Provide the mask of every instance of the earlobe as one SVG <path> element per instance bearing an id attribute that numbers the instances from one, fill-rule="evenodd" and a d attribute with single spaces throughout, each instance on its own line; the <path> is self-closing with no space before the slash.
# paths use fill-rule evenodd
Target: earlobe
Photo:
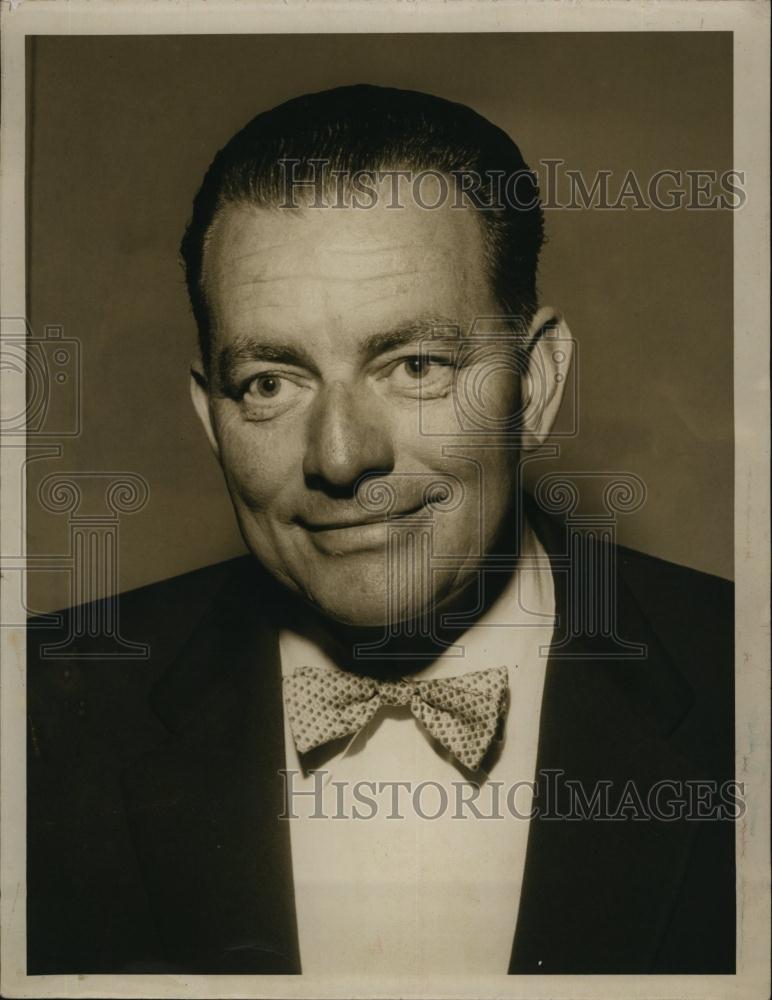
<path id="1" fill-rule="evenodd" d="M 196 361 L 191 365 L 190 374 L 190 392 L 194 408 L 203 427 L 213 451 L 219 461 L 220 453 L 219 444 L 215 432 L 210 409 L 210 396 L 209 385 L 200 362 Z"/>
<path id="2" fill-rule="evenodd" d="M 522 449 L 536 449 L 544 444 L 553 426 L 561 404 L 573 355 L 573 340 L 566 322 L 555 309 L 544 307 L 538 311 L 529 328 L 528 357 L 526 373 L 523 377 L 522 404 Z"/>

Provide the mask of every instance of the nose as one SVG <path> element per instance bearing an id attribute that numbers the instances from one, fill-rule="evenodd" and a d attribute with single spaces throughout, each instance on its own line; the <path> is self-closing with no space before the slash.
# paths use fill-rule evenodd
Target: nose
<path id="1" fill-rule="evenodd" d="M 324 388 L 312 413 L 310 429 L 302 471 L 310 488 L 322 489 L 331 494 L 352 496 L 357 482 L 363 475 L 390 472 L 394 466 L 394 455 L 391 434 L 386 422 L 379 418 L 379 409 L 368 395 L 339 382 Z"/>

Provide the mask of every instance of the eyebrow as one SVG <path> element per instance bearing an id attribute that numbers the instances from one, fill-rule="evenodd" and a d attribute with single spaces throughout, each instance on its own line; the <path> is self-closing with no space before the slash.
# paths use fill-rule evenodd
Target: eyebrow
<path id="1" fill-rule="evenodd" d="M 458 339 L 461 334 L 458 325 L 446 317 L 430 316 L 406 323 L 385 332 L 374 334 L 365 339 L 360 349 L 361 354 L 365 360 L 370 360 L 384 353 L 427 339 L 437 340 Z"/>
<path id="2" fill-rule="evenodd" d="M 220 351 L 217 360 L 217 369 L 220 385 L 232 390 L 237 379 L 236 373 L 239 366 L 250 362 L 263 361 L 305 368 L 318 374 L 318 367 L 309 353 L 301 345 L 291 345 L 262 340 L 250 335 L 242 335 Z M 359 356 L 366 362 L 390 351 L 428 339 L 459 339 L 460 333 L 458 325 L 448 318 L 441 316 L 427 316 L 398 326 L 390 330 L 369 335 L 358 348 Z"/>
<path id="3" fill-rule="evenodd" d="M 227 395 L 232 396 L 237 394 L 239 380 L 237 376 L 238 368 L 242 365 L 258 361 L 268 362 L 305 368 L 316 372 L 316 367 L 308 354 L 300 347 L 264 342 L 250 336 L 242 335 L 219 351 L 216 366 L 219 385 Z"/>

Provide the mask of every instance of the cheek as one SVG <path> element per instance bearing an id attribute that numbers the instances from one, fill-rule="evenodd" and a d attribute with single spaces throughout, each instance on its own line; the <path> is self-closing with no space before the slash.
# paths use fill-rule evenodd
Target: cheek
<path id="1" fill-rule="evenodd" d="M 504 373 L 487 378 L 483 399 L 487 404 L 485 412 L 486 421 L 481 429 L 479 420 L 473 424 L 460 399 L 451 395 L 444 399 L 422 404 L 420 430 L 416 432 L 417 418 L 410 423 L 403 419 L 401 441 L 406 452 L 410 454 L 410 465 L 420 467 L 429 479 L 432 473 L 449 476 L 453 489 L 461 490 L 460 496 L 444 514 L 440 507 L 437 516 L 438 544 L 441 550 L 476 550 L 481 540 L 484 544 L 496 535 L 510 514 L 514 494 L 518 456 L 515 440 L 507 430 L 510 426 L 510 417 L 517 403 L 518 393 L 513 379 Z M 505 432 L 490 432 L 495 419 Z"/>
<path id="2" fill-rule="evenodd" d="M 462 374 L 448 395 L 438 399 L 417 401 L 412 407 L 405 407 L 398 417 L 398 443 L 414 455 L 421 456 L 427 468 L 448 470 L 459 465 L 459 455 L 469 455 L 475 464 L 504 468 L 510 465 L 517 434 L 517 420 L 520 396 L 520 383 L 511 371 L 491 366 L 488 371 L 478 369 Z M 489 461 L 488 454 L 492 446 L 510 454 Z"/>
<path id="3" fill-rule="evenodd" d="M 494 372 L 490 373 L 488 378 L 484 382 L 481 394 L 483 401 L 483 406 L 495 414 L 497 418 L 509 422 L 517 415 L 520 406 L 521 384 L 519 375 L 511 369 L 500 368 Z"/>
<path id="4" fill-rule="evenodd" d="M 254 512 L 267 512 L 280 505 L 282 497 L 292 486 L 294 479 L 292 474 L 301 460 L 295 456 L 292 441 L 286 434 L 281 434 L 267 422 L 261 424 L 247 423 L 240 418 L 224 417 L 217 422 L 217 432 L 220 445 L 220 457 L 227 485 L 234 500 Z"/>
<path id="5" fill-rule="evenodd" d="M 506 366 L 501 358 L 489 358 L 485 363 L 461 371 L 447 396 L 437 399 L 420 400 L 401 417 L 401 432 L 406 439 L 426 443 L 426 439 L 432 439 L 437 445 L 437 451 L 441 454 L 440 438 L 452 439 L 454 445 L 464 440 L 479 443 L 480 436 L 512 435 L 516 429 L 521 393 L 519 376 L 510 366 Z"/>
<path id="6" fill-rule="evenodd" d="M 455 399 L 457 418 L 466 434 L 495 434 L 513 432 L 520 396 L 520 384 L 517 374 L 504 363 L 506 359 L 491 357 L 485 363 L 462 373 L 456 385 Z"/>

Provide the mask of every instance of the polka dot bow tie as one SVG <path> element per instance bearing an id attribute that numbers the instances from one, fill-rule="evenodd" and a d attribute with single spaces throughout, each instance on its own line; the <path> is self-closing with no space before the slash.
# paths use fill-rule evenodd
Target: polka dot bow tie
<path id="1" fill-rule="evenodd" d="M 284 694 L 288 717 L 297 750 L 304 753 L 332 740 L 354 734 L 367 724 L 382 705 L 409 706 L 414 717 L 421 722 L 428 732 L 464 766 L 473 771 L 479 767 L 496 733 L 497 728 L 507 709 L 508 681 L 506 667 L 497 667 L 456 677 L 427 680 L 400 679 L 396 681 L 381 681 L 345 672 L 336 668 L 305 666 L 284 679 Z"/>

